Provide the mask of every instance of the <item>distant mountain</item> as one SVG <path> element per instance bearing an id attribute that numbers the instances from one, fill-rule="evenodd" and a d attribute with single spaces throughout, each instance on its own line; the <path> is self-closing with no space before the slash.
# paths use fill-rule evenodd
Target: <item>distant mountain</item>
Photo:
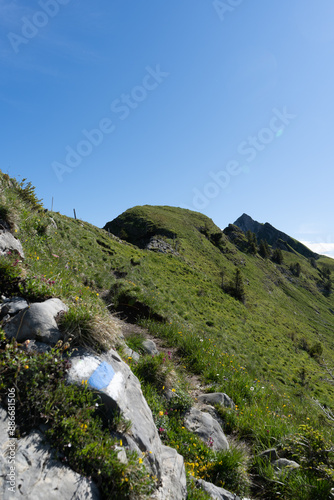
<path id="1" fill-rule="evenodd" d="M 320 256 L 312 251 L 300 242 L 294 239 L 285 233 L 277 229 L 267 222 L 263 224 L 254 220 L 248 215 L 245 213 L 235 221 L 234 225 L 241 229 L 245 233 L 249 230 L 255 234 L 259 243 L 262 239 L 267 241 L 269 245 L 275 248 L 279 248 L 294 253 L 298 253 L 307 258 L 317 258 Z"/>

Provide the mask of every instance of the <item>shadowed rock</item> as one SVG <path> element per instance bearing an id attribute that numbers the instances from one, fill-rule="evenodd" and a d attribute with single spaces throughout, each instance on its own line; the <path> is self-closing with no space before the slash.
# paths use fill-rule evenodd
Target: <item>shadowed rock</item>
<path id="1" fill-rule="evenodd" d="M 37 340 L 54 346 L 61 337 L 61 333 L 59 330 L 55 319 L 60 312 L 69 310 L 67 307 L 60 299 L 54 298 L 41 303 L 37 303 L 31 304 L 28 308 L 14 316 L 11 320 L 6 323 L 3 328 L 6 334 L 9 339 L 15 338 L 20 342 L 27 340 Z"/>

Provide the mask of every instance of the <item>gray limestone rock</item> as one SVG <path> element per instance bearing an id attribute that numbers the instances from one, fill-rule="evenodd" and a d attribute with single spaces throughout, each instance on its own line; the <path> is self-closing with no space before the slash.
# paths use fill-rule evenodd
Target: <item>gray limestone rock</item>
<path id="1" fill-rule="evenodd" d="M 68 310 L 67 306 L 59 299 L 53 298 L 41 303 L 33 303 L 28 308 L 14 316 L 10 321 L 5 324 L 3 328 L 8 338 L 15 338 L 20 342 L 27 340 L 37 340 L 52 345 L 56 344 L 61 337 L 55 318 L 60 312 Z"/>
<path id="2" fill-rule="evenodd" d="M 209 413 L 203 412 L 193 406 L 190 411 L 185 417 L 185 426 L 189 431 L 193 432 L 199 436 L 205 443 L 211 443 L 212 448 L 215 450 L 224 450 L 229 449 L 229 445 L 226 437 L 220 425 Z"/>
<path id="3" fill-rule="evenodd" d="M 212 499 L 217 500 L 241 500 L 240 497 L 235 494 L 231 493 L 223 488 L 218 487 L 213 484 L 200 479 L 192 479 L 196 482 L 196 486 L 204 491 L 209 494 Z"/>
<path id="4" fill-rule="evenodd" d="M 207 394 L 202 394 L 198 396 L 198 402 L 203 403 L 214 405 L 215 404 L 219 404 L 225 407 L 228 407 L 235 408 L 235 405 L 233 401 L 229 396 L 224 393 L 209 393 Z"/>
<path id="5" fill-rule="evenodd" d="M 147 340 L 144 340 L 142 346 L 145 352 L 150 355 L 156 355 L 159 353 L 157 348 L 155 342 L 149 339 L 145 339 Z"/>
<path id="6" fill-rule="evenodd" d="M 166 446 L 162 446 L 161 462 L 162 472 L 161 486 L 158 491 L 156 497 L 160 500 L 181 500 L 187 497 L 187 493 L 186 476 L 183 471 L 184 471 L 183 457 L 177 453 L 175 449 Z"/>
<path id="7" fill-rule="evenodd" d="M 123 442 L 131 450 L 144 457 L 144 463 L 158 479 L 162 483 L 156 495 L 159 500 L 176 499 L 186 499 L 186 478 L 183 458 L 174 450 L 167 449 L 162 444 L 153 420 L 152 414 L 142 393 L 140 383 L 128 366 L 121 359 L 115 351 L 111 350 L 104 354 L 99 356 L 87 353 L 88 354 L 71 358 L 72 365 L 68 373 L 67 382 L 81 384 L 83 380 L 87 380 L 88 386 L 99 393 L 105 405 L 107 411 L 119 410 L 125 419 L 131 421 L 131 428 L 124 436 Z M 169 491 L 172 487 L 173 495 L 171 498 Z"/>
<path id="8" fill-rule="evenodd" d="M 17 251 L 21 258 L 24 258 L 24 254 L 22 246 L 20 241 L 13 236 L 9 231 L 5 231 L 1 230 L 0 233 L 0 255 L 5 255 L 9 252 L 13 252 Z"/>
<path id="9" fill-rule="evenodd" d="M 54 459 L 53 453 L 49 445 L 43 443 L 43 436 L 40 432 L 36 431 L 21 439 L 12 439 L 7 435 L 8 423 L 7 412 L 0 407 L 0 497 L 4 500 L 24 499 L 31 500 L 60 500 L 97 500 L 101 498 L 97 487 L 92 481 L 77 474 L 67 466 Z M 14 471 L 9 468 L 15 466 L 15 475 L 8 476 Z M 14 457 L 14 465 L 9 462 Z M 8 481 L 9 477 L 15 481 Z"/>

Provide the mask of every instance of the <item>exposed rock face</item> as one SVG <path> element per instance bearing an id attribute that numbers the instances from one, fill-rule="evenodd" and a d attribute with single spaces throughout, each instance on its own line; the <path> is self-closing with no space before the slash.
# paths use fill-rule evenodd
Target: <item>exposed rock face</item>
<path id="1" fill-rule="evenodd" d="M 156 495 L 159 500 L 172 499 L 176 500 L 186 498 L 186 477 L 183 459 L 175 450 L 163 446 L 153 420 L 152 414 L 142 394 L 140 383 L 130 369 L 121 359 L 115 351 L 111 350 L 106 354 L 99 356 L 88 354 L 72 358 L 72 365 L 68 375 L 68 382 L 81 384 L 83 380 L 87 380 L 88 386 L 100 394 L 104 402 L 107 412 L 117 409 L 121 411 L 125 419 L 131 421 L 132 425 L 129 433 L 124 435 L 124 443 L 128 448 L 137 452 L 139 456 L 143 456 L 144 463 L 158 479 L 162 484 Z"/>
<path id="2" fill-rule="evenodd" d="M 146 249 L 156 251 L 162 253 L 170 253 L 178 255 L 177 251 L 174 249 L 172 245 L 163 239 L 155 236 L 150 239 L 146 246 Z"/>
<path id="3" fill-rule="evenodd" d="M 97 487 L 93 482 L 81 476 L 54 458 L 53 453 L 49 445 L 43 443 L 43 436 L 38 430 L 21 439 L 10 439 L 7 433 L 8 428 L 7 413 L 4 409 L 0 408 L 0 497 L 4 500 L 10 500 L 22 498 L 29 500 L 73 500 L 97 500 L 101 498 Z M 14 487 L 9 481 L 10 466 L 9 459 L 14 454 L 15 458 L 15 476 Z M 8 490 L 12 486 L 15 490 Z"/>
<path id="4" fill-rule="evenodd" d="M 218 421 L 213 418 L 209 413 L 203 412 L 193 406 L 185 418 L 185 426 L 188 430 L 197 434 L 199 438 L 203 440 L 205 443 L 210 445 L 215 450 L 225 450 L 229 448 L 229 445 L 226 437 Z"/>
<path id="5" fill-rule="evenodd" d="M 269 245 L 273 246 L 275 248 L 280 248 L 292 252 L 296 251 L 307 258 L 317 258 L 318 254 L 315 253 L 298 241 L 267 223 L 262 224 L 254 220 L 246 214 L 244 214 L 234 222 L 234 225 L 241 229 L 245 233 L 249 230 L 256 234 L 258 242 L 262 239 L 267 241 Z"/>
<path id="6" fill-rule="evenodd" d="M 257 235 L 261 229 L 263 225 L 263 224 L 253 220 L 250 216 L 244 213 L 244 214 L 235 221 L 234 224 L 235 225 L 241 229 L 245 233 L 249 230 Z"/>
<path id="7" fill-rule="evenodd" d="M 55 318 L 60 312 L 69 310 L 67 307 L 60 299 L 54 298 L 41 303 L 36 303 L 32 304 L 27 308 L 17 314 L 4 325 L 3 328 L 8 338 L 15 338 L 20 342 L 27 340 L 27 339 L 38 340 L 54 346 L 61 337 Z M 7 307 L 11 307 L 11 303 L 7 303 Z"/>
<path id="8" fill-rule="evenodd" d="M 0 230 L 0 255 L 4 255 L 8 253 L 9 252 L 18 252 L 21 258 L 24 258 L 24 254 L 22 246 L 20 241 L 13 236 L 9 231 L 4 230 Z"/>

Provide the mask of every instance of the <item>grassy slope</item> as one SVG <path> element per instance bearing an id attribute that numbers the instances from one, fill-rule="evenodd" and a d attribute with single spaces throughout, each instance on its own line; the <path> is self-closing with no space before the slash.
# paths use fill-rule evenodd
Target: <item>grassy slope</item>
<path id="1" fill-rule="evenodd" d="M 227 392 L 243 409 L 238 426 L 255 435 L 260 447 L 274 444 L 276 435 L 282 435 L 290 428 L 309 419 L 313 425 L 330 435 L 332 430 L 319 409 L 311 405 L 311 395 L 332 409 L 334 405 L 332 386 L 324 381 L 325 372 L 318 360 L 309 354 L 310 348 L 319 341 L 322 345 L 324 358 L 330 367 L 334 365 L 334 339 L 333 296 L 325 297 L 318 288 L 319 274 L 304 257 L 284 252 L 284 266 L 278 266 L 267 260 L 241 252 L 223 234 L 220 249 L 212 243 L 211 235 L 220 232 L 211 220 L 201 214 L 170 207 L 135 207 L 121 216 L 123 226 L 128 231 L 140 219 L 144 221 L 143 228 L 149 227 L 152 234 L 163 234 L 166 241 L 177 246 L 178 255 L 165 254 L 144 250 L 116 239 L 106 231 L 84 222 L 38 209 L 35 203 L 26 202 L 25 188 L 1 175 L 1 205 L 10 211 L 13 226 L 24 247 L 26 257 L 21 266 L 26 282 L 26 293 L 32 297 L 59 296 L 75 310 L 81 307 L 100 317 L 106 317 L 106 309 L 100 291 L 110 290 L 110 300 L 117 306 L 137 309 L 140 304 L 148 305 L 150 311 L 166 318 L 167 324 L 149 323 L 152 330 L 168 339 L 170 343 L 178 346 L 187 368 L 201 373 L 212 385 L 212 389 Z M 226 282 L 233 277 L 236 265 L 241 268 L 245 284 L 246 305 L 239 302 L 221 290 L 221 271 Z M 297 261 L 302 265 L 302 273 L 298 279 L 289 272 L 289 265 Z M 321 256 L 317 266 L 328 265 L 334 272 L 334 260 Z M 270 427 L 272 440 L 264 438 Z M 53 227 L 51 216 L 58 228 Z M 256 388 L 251 394 L 250 386 Z"/>
<path id="2" fill-rule="evenodd" d="M 196 229 L 206 225 L 211 232 L 219 232 L 218 228 L 203 215 L 175 208 L 144 206 L 129 210 L 119 217 L 124 225 L 128 218 L 135 222 L 138 217 L 147 219 L 158 234 L 161 227 L 176 234 L 180 257 L 143 251 L 142 265 L 129 271 L 129 278 L 139 284 L 144 277 L 153 291 L 156 302 L 151 302 L 154 309 L 163 313 L 177 314 L 179 320 L 195 330 L 199 334 L 217 339 L 224 350 L 237 355 L 256 377 L 265 377 L 295 388 L 300 370 L 306 368 L 309 388 L 317 398 L 333 406 L 333 396 L 329 387 L 320 382 L 323 375 L 318 363 L 301 347 L 321 342 L 325 359 L 333 365 L 334 342 L 333 331 L 333 297 L 326 298 L 318 288 L 319 272 L 303 257 L 284 252 L 285 265 L 279 266 L 267 260 L 241 252 L 227 242 L 223 248 L 223 253 Z M 236 301 L 221 290 L 221 270 L 225 271 L 225 280 L 231 279 L 236 265 L 241 267 L 246 285 L 246 306 Z M 298 262 L 302 265 L 301 277 L 294 277 L 289 270 L 289 265 Z M 322 256 L 318 262 L 319 267 L 326 265 L 333 269 L 334 261 Z M 173 239 L 165 239 L 172 243 Z"/>
<path id="3" fill-rule="evenodd" d="M 156 232 L 163 228 L 176 234 L 179 256 L 163 254 L 139 249 L 129 244 L 119 242 L 106 232 L 87 223 L 54 213 L 34 212 L 17 202 L 18 195 L 12 190 L 7 192 L 7 205 L 16 212 L 18 230 L 16 234 L 22 241 L 26 255 L 23 265 L 30 280 L 51 295 L 60 297 L 72 304 L 88 301 L 90 307 L 99 309 L 102 305 L 96 294 L 106 289 L 112 289 L 117 281 L 117 293 L 122 292 L 122 299 L 131 303 L 131 297 L 149 305 L 152 310 L 173 321 L 177 321 L 200 336 L 215 338 L 222 350 L 236 355 L 256 378 L 265 377 L 278 383 L 283 382 L 294 389 L 298 378 L 298 372 L 304 367 L 307 372 L 309 388 L 320 401 L 334 407 L 334 399 L 330 386 L 320 382 L 324 371 L 301 347 L 304 338 L 310 346 L 321 341 L 324 357 L 330 365 L 334 364 L 333 310 L 334 306 L 333 296 L 326 298 L 315 285 L 320 275 L 306 259 L 284 252 L 285 264 L 280 267 L 267 260 L 238 251 L 224 236 L 224 254 L 197 229 L 206 226 L 209 234 L 220 231 L 212 221 L 201 214 L 170 207 L 137 207 L 124 213 L 134 221 L 139 216 L 147 219 Z M 224 281 L 232 279 L 236 264 L 241 267 L 245 283 L 246 305 L 240 303 L 221 290 L 221 270 L 225 273 Z M 302 275 L 297 279 L 288 270 L 289 264 L 298 261 L 302 265 Z M 334 270 L 334 260 L 322 256 L 318 264 L 325 264 Z M 44 286 L 43 276 L 55 282 L 52 286 Z M 114 270 L 124 274 L 124 278 L 116 279 Z M 53 228 L 50 219 L 51 214 L 58 228 Z M 172 243 L 173 239 L 165 239 Z"/>

